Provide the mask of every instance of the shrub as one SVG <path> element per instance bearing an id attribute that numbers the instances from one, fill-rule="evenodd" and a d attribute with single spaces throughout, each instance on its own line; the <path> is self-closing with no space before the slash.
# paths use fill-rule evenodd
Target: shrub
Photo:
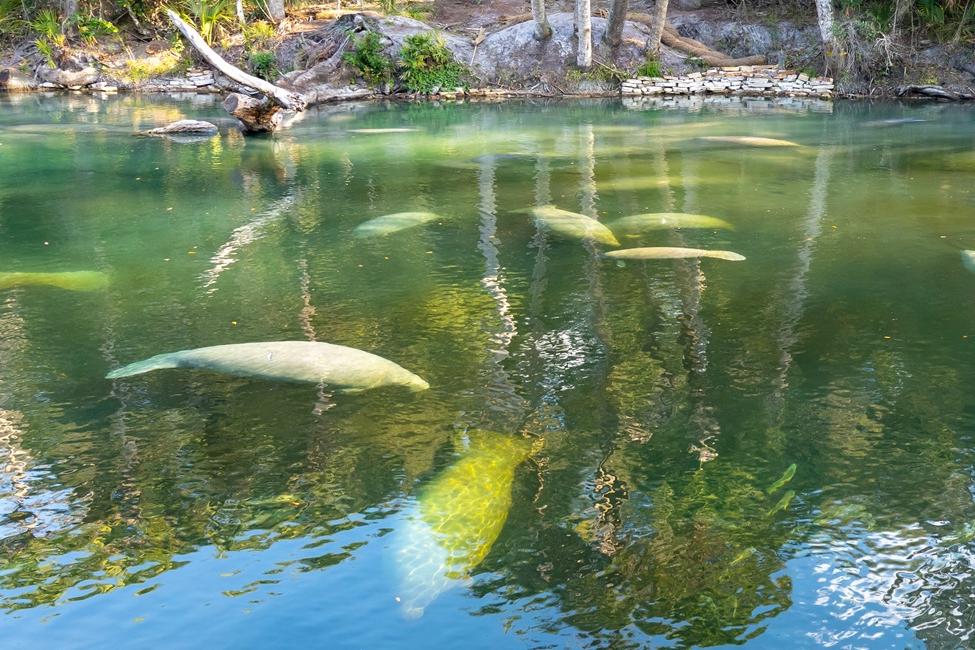
<path id="1" fill-rule="evenodd" d="M 453 88 L 460 85 L 461 76 L 465 71 L 464 67 L 454 60 L 452 54 L 447 48 L 442 37 L 431 32 L 416 34 L 405 39 L 400 56 L 400 77 L 407 89 L 412 92 L 429 93 L 440 88 Z"/>
<path id="2" fill-rule="evenodd" d="M 637 76 L 654 77 L 662 77 L 662 72 L 659 60 L 655 58 L 648 58 L 636 71 Z"/>
<path id="3" fill-rule="evenodd" d="M 243 27 L 243 33 L 245 45 L 249 47 L 263 47 L 273 40 L 277 37 L 277 31 L 274 25 L 266 21 L 260 20 L 248 24 Z"/>
<path id="4" fill-rule="evenodd" d="M 384 53 L 380 37 L 376 32 L 367 32 L 363 37 L 356 40 L 354 49 L 343 55 L 343 61 L 352 67 L 371 85 L 380 86 L 393 80 L 394 66 L 392 59 Z"/>
<path id="5" fill-rule="evenodd" d="M 118 34 L 119 30 L 113 23 L 94 16 L 84 16 L 79 14 L 75 17 L 74 21 L 81 39 L 90 45 L 95 43 L 100 38 Z"/>
<path id="6" fill-rule="evenodd" d="M 262 51 L 260 50 L 251 52 L 248 59 L 249 66 L 254 75 L 268 81 L 272 81 L 279 76 L 279 71 L 277 67 L 277 60 L 275 54 L 270 51 Z"/>

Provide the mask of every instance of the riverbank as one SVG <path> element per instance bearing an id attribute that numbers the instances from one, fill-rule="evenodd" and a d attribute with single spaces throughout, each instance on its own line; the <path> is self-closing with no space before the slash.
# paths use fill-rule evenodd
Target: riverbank
<path id="1" fill-rule="evenodd" d="M 634 13 L 625 25 L 622 44 L 614 49 L 604 43 L 607 20 L 599 15 L 592 18 L 594 52 L 591 70 L 576 69 L 572 13 L 551 13 L 552 36 L 547 41 L 536 41 L 530 16 L 494 16 L 493 21 L 476 27 L 479 17 L 472 15 L 467 23 L 449 25 L 402 16 L 385 16 L 372 12 L 299 13 L 276 30 L 268 25 L 259 37 L 247 32 L 225 38 L 216 48 L 229 62 L 303 94 L 315 103 L 391 96 L 418 96 L 393 83 L 367 83 L 348 57 L 363 36 L 375 33 L 387 60 L 397 62 L 406 40 L 418 34 L 437 32 L 445 48 L 465 72 L 459 87 L 436 87 L 431 94 L 443 97 L 473 96 L 488 97 L 590 97 L 634 93 L 622 85 L 648 63 L 643 49 L 650 31 L 643 14 Z M 170 33 L 169 39 L 156 38 L 147 42 L 130 39 L 65 45 L 54 58 L 44 56 L 27 43 L 13 45 L 0 54 L 0 89 L 15 91 L 68 89 L 98 92 L 241 92 L 241 87 L 212 70 Z M 807 78 L 826 77 L 816 27 L 800 21 L 745 22 L 713 11 L 673 11 L 668 21 L 681 36 L 733 57 L 762 57 L 778 71 Z M 942 97 L 966 98 L 975 92 L 975 68 L 966 63 L 972 58 L 963 45 L 930 45 L 904 60 L 897 74 L 866 78 L 862 75 L 839 74 L 830 90 L 840 97 L 890 97 L 906 86 L 943 88 Z M 689 78 L 704 73 L 700 60 L 665 45 L 652 65 L 657 74 L 643 75 L 662 79 Z M 255 53 L 267 54 L 267 68 L 255 69 Z"/>

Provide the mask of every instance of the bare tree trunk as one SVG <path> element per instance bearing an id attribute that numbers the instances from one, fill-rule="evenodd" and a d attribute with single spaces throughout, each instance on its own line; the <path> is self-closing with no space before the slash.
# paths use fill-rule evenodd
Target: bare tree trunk
<path id="1" fill-rule="evenodd" d="M 63 14 L 62 19 L 66 22 L 73 18 L 78 10 L 78 0 L 64 0 L 63 5 Z"/>
<path id="2" fill-rule="evenodd" d="M 833 9 L 831 0 L 816 0 L 816 6 L 818 19 L 818 23 L 824 51 L 824 55 L 828 66 L 833 66 L 835 52 L 833 26 Z"/>
<path id="3" fill-rule="evenodd" d="M 533 18 L 535 22 L 535 38 L 538 40 L 545 40 L 551 37 L 552 33 L 552 29 L 547 19 L 545 4 L 545 0 L 531 0 L 531 7 Z"/>
<path id="4" fill-rule="evenodd" d="M 576 0 L 577 4 L 577 24 L 576 28 L 577 36 L 577 67 L 584 69 L 589 69 L 592 64 L 591 5 L 590 0 Z"/>
<path id="5" fill-rule="evenodd" d="M 659 55 L 661 44 L 661 40 L 666 23 L 666 18 L 669 0 L 656 0 L 655 13 L 653 23 L 651 26 L 651 33 L 647 43 L 647 54 L 655 56 Z"/>
<path id="6" fill-rule="evenodd" d="M 299 112 L 305 109 L 308 100 L 300 94 L 290 91 L 253 76 L 230 64 L 210 48 L 196 30 L 171 10 L 166 9 L 167 15 L 183 36 L 211 66 L 227 77 L 241 85 L 251 88 L 265 95 L 272 102 L 283 109 Z"/>
<path id="7" fill-rule="evenodd" d="M 620 45 L 628 8 L 628 0 L 612 0 L 609 13 L 607 27 L 605 34 L 605 42 L 612 47 L 616 47 Z"/>
<path id="8" fill-rule="evenodd" d="M 285 17 L 285 13 L 284 0 L 268 0 L 267 5 L 271 19 L 276 23 L 282 21 Z"/>
<path id="9" fill-rule="evenodd" d="M 244 25 L 246 22 L 243 5 L 243 0 L 236 0 L 236 7 L 235 5 L 236 16 L 240 24 Z"/>

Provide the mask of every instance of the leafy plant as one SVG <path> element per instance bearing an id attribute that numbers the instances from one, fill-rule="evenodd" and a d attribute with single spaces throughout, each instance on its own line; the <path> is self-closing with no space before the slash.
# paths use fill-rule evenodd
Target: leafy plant
<path id="1" fill-rule="evenodd" d="M 277 65 L 277 58 L 273 52 L 264 50 L 250 52 L 248 63 L 251 70 L 255 75 L 265 80 L 271 81 L 280 75 Z"/>
<path id="2" fill-rule="evenodd" d="M 396 0 L 378 0 L 378 3 L 383 14 L 392 14 L 396 13 L 397 9 L 396 4 Z"/>
<path id="3" fill-rule="evenodd" d="M 0 0 L 0 37 L 9 36 L 13 36 L 23 34 L 30 26 L 26 19 L 22 0 Z"/>
<path id="4" fill-rule="evenodd" d="M 371 85 L 378 86 L 391 82 L 393 78 L 395 67 L 391 58 L 384 52 L 380 37 L 376 32 L 367 32 L 364 36 L 356 40 L 354 49 L 343 54 L 343 61 L 352 67 Z"/>
<path id="5" fill-rule="evenodd" d="M 53 47 L 47 39 L 41 38 L 35 40 L 34 43 L 40 53 L 44 58 L 50 68 L 55 68 L 56 66 Z"/>
<path id="6" fill-rule="evenodd" d="M 264 47 L 277 37 L 277 31 L 274 25 L 267 21 L 259 20 L 248 24 L 244 26 L 243 33 L 245 45 L 249 48 Z"/>
<path id="7" fill-rule="evenodd" d="M 108 36 L 117 35 L 119 30 L 113 23 L 94 16 L 84 16 L 79 14 L 75 18 L 74 22 L 78 30 L 79 35 L 87 44 L 93 44 L 100 38 Z"/>
<path id="8" fill-rule="evenodd" d="M 407 89 L 412 92 L 429 93 L 441 88 L 452 88 L 460 85 L 460 80 L 465 68 L 454 60 L 442 37 L 438 34 L 427 32 L 413 35 L 405 39 L 399 60 L 400 77 Z"/>
<path id="9" fill-rule="evenodd" d="M 219 28 L 224 23 L 233 21 L 235 16 L 234 9 L 234 4 L 232 0 L 188 0 L 187 7 L 190 20 L 195 23 L 196 28 L 207 43 L 212 44 Z"/>
<path id="10" fill-rule="evenodd" d="M 46 39 L 51 44 L 58 47 L 64 47 L 67 41 L 67 37 L 62 28 L 62 25 L 58 16 L 55 12 L 49 9 L 45 9 L 38 13 L 36 17 L 30 22 L 31 29 L 40 35 L 42 40 Z"/>
<path id="11" fill-rule="evenodd" d="M 651 57 L 642 63 L 636 72 L 637 76 L 650 77 L 662 77 L 662 72 L 660 63 L 657 58 Z"/>

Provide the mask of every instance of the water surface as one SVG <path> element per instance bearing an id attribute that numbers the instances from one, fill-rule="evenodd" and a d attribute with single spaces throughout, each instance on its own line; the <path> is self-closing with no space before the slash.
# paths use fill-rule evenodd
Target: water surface
<path id="1" fill-rule="evenodd" d="M 671 110 L 619 103 L 337 106 L 312 113 L 274 138 L 247 139 L 233 133 L 219 107 L 206 101 L 42 96 L 0 97 L 0 272 L 101 271 L 109 284 L 84 291 L 47 285 L 0 288 L 0 620 L 7 647 L 966 647 L 975 628 L 975 277 L 961 265 L 961 249 L 975 249 L 975 137 L 973 114 L 961 106 L 836 104 Z M 329 394 L 328 388 L 255 381 L 190 370 L 167 370 L 113 382 L 103 378 L 114 368 L 161 352 L 239 341 L 320 340 L 381 354 L 425 378 L 432 386 L 424 393 L 383 389 L 358 395 Z M 619 262 L 600 257 L 608 248 L 580 241 L 556 239 L 523 210 L 548 203 L 607 222 L 641 212 L 693 212 L 723 219 L 734 227 L 653 231 L 621 244 L 734 250 L 748 258 Z M 410 572 L 417 525 L 428 512 L 464 513 L 451 539 L 465 570 Z M 187 142 L 132 137 L 130 133 L 184 117 L 221 124 L 223 136 Z M 440 218 L 378 236 L 356 236 L 356 226 L 387 213 L 435 212 Z M 424 596 L 422 615 L 404 606 L 404 573 L 437 582 Z M 488 482 L 506 493 L 477 497 L 477 488 L 452 490 L 465 472 L 498 473 Z M 756 147 L 699 137 L 740 135 L 789 140 L 800 147 Z M 478 431 L 492 431 L 492 450 L 479 456 Z"/>

